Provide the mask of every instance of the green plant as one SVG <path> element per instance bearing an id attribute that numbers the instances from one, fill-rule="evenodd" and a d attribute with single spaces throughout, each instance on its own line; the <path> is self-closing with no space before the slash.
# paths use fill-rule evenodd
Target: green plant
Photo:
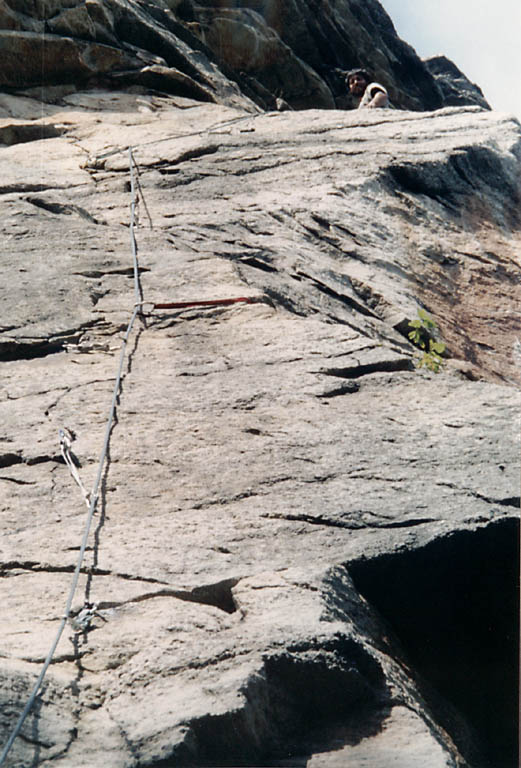
<path id="1" fill-rule="evenodd" d="M 422 309 L 418 309 L 418 319 L 413 320 L 408 323 L 412 330 L 408 333 L 408 337 L 422 352 L 416 363 L 419 368 L 423 366 L 436 373 L 440 371 L 443 364 L 442 356 L 447 346 L 443 342 L 435 341 L 432 337 L 438 330 L 437 323 Z"/>

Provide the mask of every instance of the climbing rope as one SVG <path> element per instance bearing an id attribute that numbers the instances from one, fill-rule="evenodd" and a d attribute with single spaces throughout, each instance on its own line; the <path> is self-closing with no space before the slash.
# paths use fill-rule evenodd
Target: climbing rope
<path id="1" fill-rule="evenodd" d="M 72 604 L 77 587 L 93 519 L 97 506 L 100 486 L 106 461 L 121 383 L 128 341 L 138 314 L 142 315 L 144 305 L 150 306 L 154 309 L 181 309 L 197 306 L 225 306 L 241 302 L 252 303 L 263 299 L 256 297 L 242 297 L 193 301 L 160 303 L 144 302 L 139 276 L 138 251 L 135 233 L 136 223 L 136 211 L 139 199 L 136 189 L 139 185 L 141 199 L 146 207 L 139 183 L 136 184 L 135 170 L 137 169 L 131 146 L 128 150 L 131 200 L 130 205 L 130 243 L 133 263 L 134 283 L 134 307 L 122 342 L 117 373 L 95 480 L 90 494 L 85 488 L 80 478 L 71 448 L 73 436 L 65 429 L 59 429 L 61 454 L 74 480 L 80 489 L 88 511 L 79 553 L 68 596 L 65 609 L 54 640 L 43 665 L 42 669 L 23 711 L 0 756 L 0 768 L 3 766 L 11 748 L 34 704 L 68 620 L 75 632 L 87 629 L 93 616 L 97 615 L 95 605 L 86 603 L 78 615 L 71 620 Z"/>
<path id="2" fill-rule="evenodd" d="M 131 183 L 131 217 L 130 228 L 131 246 L 134 265 L 134 281 L 135 305 L 123 339 L 120 353 L 119 364 L 106 426 L 103 444 L 98 464 L 98 468 L 92 491 L 88 494 L 82 484 L 70 453 L 70 438 L 64 430 L 60 430 L 60 442 L 64 459 L 81 490 L 85 500 L 88 504 L 88 512 L 76 567 L 73 576 L 65 609 L 56 635 L 34 687 L 19 719 L 0 756 L 0 766 L 4 765 L 6 758 L 34 703 L 62 635 L 71 611 L 72 603 L 77 587 L 93 517 L 97 506 L 99 491 L 108 450 L 120 388 L 127 345 L 136 318 L 141 309 L 141 293 L 135 235 L 135 215 L 136 203 L 133 168 L 134 162 L 131 148 L 128 149 Z"/>

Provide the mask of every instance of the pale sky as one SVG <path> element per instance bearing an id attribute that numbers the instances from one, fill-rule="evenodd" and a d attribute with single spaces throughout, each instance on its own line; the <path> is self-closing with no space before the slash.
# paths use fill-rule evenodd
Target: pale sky
<path id="1" fill-rule="evenodd" d="M 510 112 L 521 118 L 521 0 L 380 0 L 393 22 L 400 37 L 414 47 L 421 58 L 426 58 L 432 55 L 444 54 L 462 70 L 470 80 L 480 86 L 493 109 Z"/>

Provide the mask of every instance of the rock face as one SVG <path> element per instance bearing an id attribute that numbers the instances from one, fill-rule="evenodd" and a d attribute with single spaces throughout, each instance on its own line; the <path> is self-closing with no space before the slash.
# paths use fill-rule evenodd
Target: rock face
<path id="1" fill-rule="evenodd" d="M 376 79 L 387 85 L 394 106 L 412 110 L 433 109 L 452 105 L 487 104 L 462 74 L 447 77 L 447 64 L 442 75 L 420 60 L 411 46 L 399 39 L 388 15 L 376 0 L 345 0 L 318 4 L 312 0 L 236 0 L 194 3 L 190 0 L 160 0 L 133 2 L 126 0 L 37 0 L 0 0 L 0 52 L 2 59 L 0 88 L 17 89 L 62 84 L 120 87 L 135 84 L 169 94 L 248 109 L 273 109 L 280 103 L 293 109 L 351 107 L 344 79 L 345 71 L 361 65 L 371 69 Z"/>
<path id="2" fill-rule="evenodd" d="M 66 613 L 67 622 L 41 690 L 4 764 L 51 768 L 161 768 L 189 766 L 512 768 L 516 765 L 519 492 L 520 274 L 521 125 L 512 118 L 491 112 L 479 89 L 442 56 L 422 63 L 375 0 L 228 2 L 93 0 L 0 0 L 1 270 L 0 588 L 3 620 L 0 653 L 0 737 L 7 742 Z M 362 63 L 387 85 L 397 110 L 349 111 L 342 71 Z M 70 613 L 66 606 L 82 543 L 90 489 L 100 492 Z M 420 332 L 424 347 L 441 340 L 446 348 L 439 373 L 438 362 L 413 345 L 408 334 L 422 311 L 435 322 Z M 71 443 L 70 467 L 59 440 Z"/>
<path id="3" fill-rule="evenodd" d="M 443 93 L 444 103 L 448 106 L 468 105 L 473 103 L 486 109 L 490 109 L 490 106 L 486 100 L 481 89 L 467 78 L 455 64 L 446 57 L 440 55 L 424 60 L 428 69 L 434 76 Z"/>
<path id="4" fill-rule="evenodd" d="M 131 250 L 129 144 L 137 165 L 138 253 L 144 309 L 130 338 L 97 510 L 69 625 L 46 676 L 44 687 L 7 760 L 8 766 L 302 766 L 441 767 L 515 766 L 519 413 L 519 176 L 521 129 L 516 120 L 477 108 L 449 108 L 437 112 L 316 110 L 260 114 L 244 109 L 140 92 L 52 90 L 53 104 L 13 95 L 0 96 L 3 167 L 2 311 L 0 341 L 3 377 L 0 468 L 2 635 L 0 688 L 3 742 L 12 729 L 56 633 L 78 554 L 86 514 L 83 498 L 59 452 L 58 430 L 69 430 L 81 480 L 89 490 L 96 476 L 122 340 L 135 301 Z M 408 324 L 422 307 L 434 318 L 449 352 L 441 373 L 417 368 Z M 249 297 L 251 303 L 158 309 L 155 304 Z M 82 622 L 84 603 L 97 608 Z"/>

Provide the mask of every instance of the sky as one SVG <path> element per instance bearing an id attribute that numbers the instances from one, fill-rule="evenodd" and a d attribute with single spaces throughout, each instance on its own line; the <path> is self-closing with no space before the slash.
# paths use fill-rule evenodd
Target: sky
<path id="1" fill-rule="evenodd" d="M 479 85 L 493 109 L 514 113 L 521 120 L 521 0 L 379 0 L 393 21 L 399 36 L 414 47 L 421 58 L 443 54 L 453 61 L 471 81 Z"/>

